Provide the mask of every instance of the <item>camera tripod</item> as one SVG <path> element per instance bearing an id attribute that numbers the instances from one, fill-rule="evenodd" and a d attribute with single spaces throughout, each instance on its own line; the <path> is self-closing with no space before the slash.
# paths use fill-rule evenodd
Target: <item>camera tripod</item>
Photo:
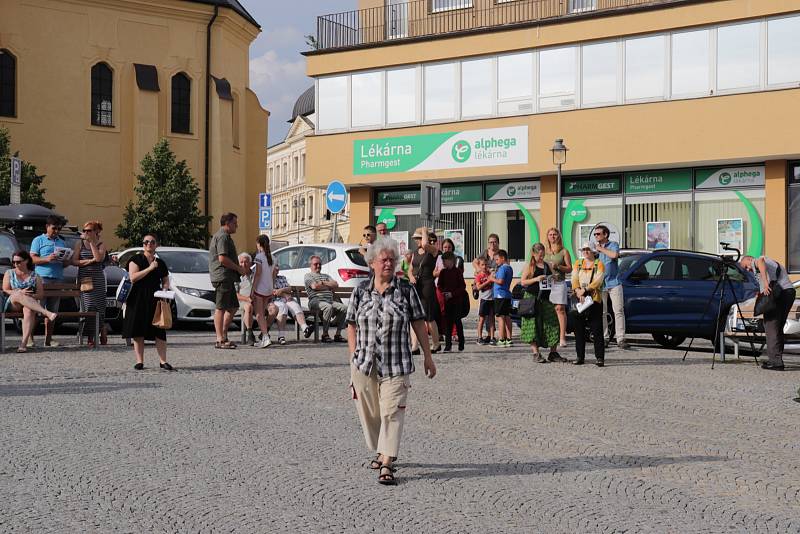
<path id="1" fill-rule="evenodd" d="M 720 335 L 724 329 L 722 313 L 724 308 L 726 290 L 729 290 L 733 298 L 732 306 L 734 306 L 741 321 L 756 364 L 757 365 L 760 352 L 756 350 L 752 335 L 745 322 L 742 313 L 738 296 L 729 274 L 729 269 L 739 262 L 741 251 L 733 247 L 729 243 L 721 242 L 723 250 L 735 252 L 737 257 L 733 259 L 723 256 L 719 266 L 720 270 L 719 278 L 705 306 L 701 317 L 705 317 L 710 310 L 718 290 L 721 290 L 716 318 L 713 341 L 714 349 L 711 368 L 714 369 L 719 344 L 719 352 L 722 354 L 724 341 Z M 681 360 L 685 361 L 695 339 L 693 336 Z"/>

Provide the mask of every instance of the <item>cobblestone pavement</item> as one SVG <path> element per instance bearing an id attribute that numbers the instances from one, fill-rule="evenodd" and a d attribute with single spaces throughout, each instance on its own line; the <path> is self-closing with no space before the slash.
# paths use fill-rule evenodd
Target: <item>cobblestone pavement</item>
<path id="1" fill-rule="evenodd" d="M 99 353 L 66 349 L 0 357 L 0 532 L 481 532 L 800 532 L 800 404 L 791 401 L 800 382 L 800 358 L 789 358 L 790 372 L 763 372 L 746 359 L 710 368 L 710 352 L 692 352 L 684 364 L 681 351 L 663 351 L 643 342 L 630 352 L 610 351 L 605 368 L 533 363 L 526 346 L 491 350 L 471 344 L 464 353 L 438 354 L 439 376 L 432 381 L 415 374 L 400 458 L 397 488 L 378 486 L 350 398 L 346 346 L 302 344 L 268 349 L 214 350 L 207 332 L 186 332 L 170 335 L 170 360 L 181 372 L 159 371 L 153 347 L 148 346 L 145 372 L 132 370 L 132 351 L 119 344 Z"/>

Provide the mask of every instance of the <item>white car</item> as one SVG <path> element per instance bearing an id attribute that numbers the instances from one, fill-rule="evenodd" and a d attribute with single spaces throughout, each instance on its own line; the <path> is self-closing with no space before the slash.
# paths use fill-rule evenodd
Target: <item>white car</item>
<path id="1" fill-rule="evenodd" d="M 175 299 L 173 303 L 173 316 L 177 321 L 198 322 L 207 322 L 213 320 L 215 305 L 215 292 L 211 283 L 209 271 L 209 254 L 207 250 L 190 248 L 174 247 L 159 247 L 157 251 L 157 257 L 165 263 L 170 273 L 170 284 L 175 293 Z M 127 271 L 128 263 L 133 256 L 142 251 L 141 247 L 124 250 L 116 254 L 120 266 Z"/>
<path id="2" fill-rule="evenodd" d="M 288 283 L 293 286 L 304 286 L 304 276 L 310 272 L 310 260 L 312 256 L 320 256 L 322 264 L 321 272 L 328 275 L 342 287 L 355 287 L 370 276 L 366 262 L 357 245 L 334 243 L 323 244 L 302 244 L 285 246 L 272 254 L 281 275 L 286 276 Z"/>
<path id="3" fill-rule="evenodd" d="M 755 343 L 757 347 L 766 342 L 762 316 L 753 317 L 753 313 L 756 297 L 740 302 L 741 317 L 736 306 L 731 306 L 726 324 L 726 343 L 730 344 L 747 346 L 751 340 Z M 784 326 L 785 346 L 785 352 L 800 352 L 800 298 L 796 298 Z M 793 285 L 796 292 L 800 290 L 800 281 L 794 281 Z M 749 338 L 746 329 L 750 334 Z"/>

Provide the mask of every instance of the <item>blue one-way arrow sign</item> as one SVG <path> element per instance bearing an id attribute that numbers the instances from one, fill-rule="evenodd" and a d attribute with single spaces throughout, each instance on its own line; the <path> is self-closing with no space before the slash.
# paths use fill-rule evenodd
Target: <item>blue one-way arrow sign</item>
<path id="1" fill-rule="evenodd" d="M 347 203 L 347 190 L 343 183 L 335 180 L 330 182 L 327 188 L 325 196 L 326 204 L 327 209 L 332 213 L 337 214 L 343 211 Z"/>

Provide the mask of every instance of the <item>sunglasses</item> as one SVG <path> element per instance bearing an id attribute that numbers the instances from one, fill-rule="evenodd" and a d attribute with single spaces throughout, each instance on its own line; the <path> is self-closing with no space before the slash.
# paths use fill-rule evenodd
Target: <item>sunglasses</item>
<path id="1" fill-rule="evenodd" d="M 156 244 L 156 240 L 144 240 L 143 243 L 143 245 Z"/>
<path id="2" fill-rule="evenodd" d="M 365 233 L 361 235 L 363 236 L 361 237 L 365 237 L 366 238 L 371 236 L 375 234 L 369 233 Z"/>
<path id="3" fill-rule="evenodd" d="M 595 233 L 592 235 L 600 237 L 604 235 L 603 233 L 597 232 L 599 233 Z"/>
<path id="4" fill-rule="evenodd" d="M 311 263 L 311 266 L 321 266 L 321 263 Z"/>
<path id="5" fill-rule="evenodd" d="M 21 264 L 26 262 L 23 260 L 12 260 L 12 265 L 16 265 Z"/>

